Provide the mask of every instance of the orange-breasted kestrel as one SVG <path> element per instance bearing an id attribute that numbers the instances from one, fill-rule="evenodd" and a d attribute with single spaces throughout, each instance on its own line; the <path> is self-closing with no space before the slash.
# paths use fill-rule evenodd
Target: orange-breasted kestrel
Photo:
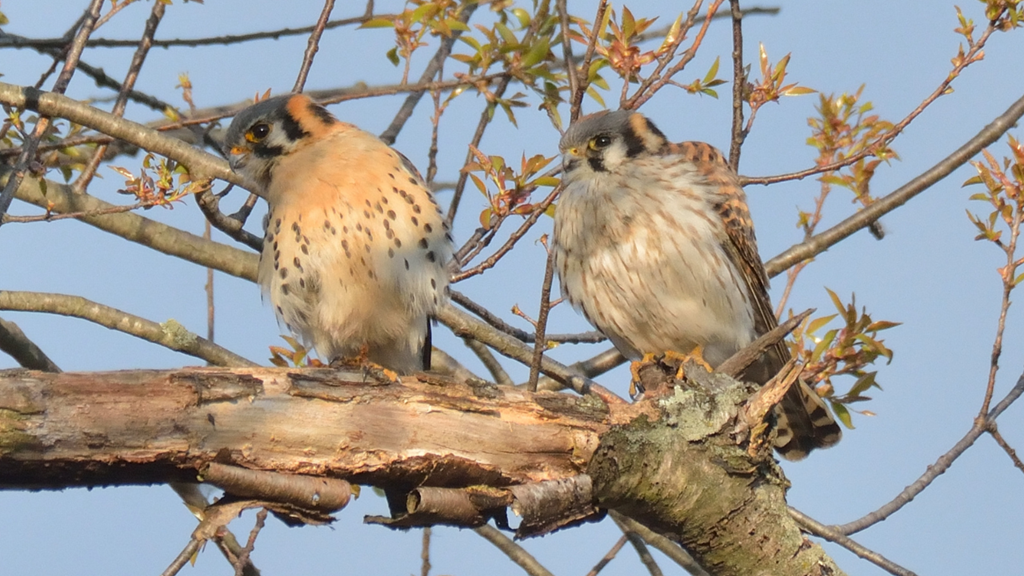
<path id="1" fill-rule="evenodd" d="M 293 94 L 263 100 L 237 114 L 226 134 L 225 145 L 232 167 L 255 182 L 269 206 L 264 245 L 259 268 L 259 281 L 281 321 L 326 361 L 355 358 L 365 352 L 366 359 L 402 374 L 429 368 L 431 316 L 445 300 L 448 283 L 446 265 L 453 255 L 449 227 L 429 190 L 410 161 L 371 134 L 340 120 L 305 95 Z"/>

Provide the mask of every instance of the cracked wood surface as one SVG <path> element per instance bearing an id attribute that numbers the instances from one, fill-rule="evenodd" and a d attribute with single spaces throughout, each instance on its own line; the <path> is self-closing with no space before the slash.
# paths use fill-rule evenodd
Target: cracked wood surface
<path id="1" fill-rule="evenodd" d="M 428 382 L 406 377 L 401 383 L 385 384 L 367 380 L 362 374 L 330 370 L 189 368 L 180 370 L 50 374 L 20 370 L 0 372 L 0 486 L 7 488 L 55 488 L 193 480 L 201 466 L 214 461 L 255 469 L 343 477 L 357 483 L 456 486 L 479 484 L 498 486 L 562 478 L 579 474 L 613 419 L 606 404 L 595 398 L 543 392 L 532 394 L 513 387 L 475 386 L 433 378 Z"/>

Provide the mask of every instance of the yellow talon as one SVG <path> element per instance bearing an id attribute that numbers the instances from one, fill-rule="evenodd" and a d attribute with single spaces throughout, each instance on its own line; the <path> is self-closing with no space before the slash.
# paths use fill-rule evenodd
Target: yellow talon
<path id="1" fill-rule="evenodd" d="M 684 367 L 687 361 L 692 361 L 705 368 L 708 372 L 712 372 L 713 368 L 706 361 L 703 357 L 703 347 L 699 344 L 688 354 L 682 354 L 677 352 L 669 351 L 665 352 L 665 360 L 671 359 L 680 362 L 675 377 L 676 380 L 681 380 L 685 374 Z"/>
<path id="2" fill-rule="evenodd" d="M 657 354 L 648 353 L 643 356 L 641 360 L 632 362 L 630 368 L 632 378 L 630 384 L 629 391 L 630 397 L 635 397 L 644 391 L 640 378 L 639 371 L 642 366 L 653 361 Z"/>

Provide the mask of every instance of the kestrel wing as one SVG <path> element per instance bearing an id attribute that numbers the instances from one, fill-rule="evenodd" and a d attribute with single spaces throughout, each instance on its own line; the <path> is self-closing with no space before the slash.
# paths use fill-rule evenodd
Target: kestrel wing
<path id="1" fill-rule="evenodd" d="M 696 165 L 709 184 L 718 188 L 719 192 L 715 206 L 721 218 L 727 236 L 725 248 L 742 273 L 747 285 L 753 309 L 756 333 L 760 336 L 778 325 L 768 293 L 768 278 L 758 252 L 752 221 L 745 196 L 736 174 L 728 165 L 719 151 L 707 144 L 695 142 L 674 145 L 685 158 Z M 803 382 L 798 380 L 789 390 L 779 405 L 776 447 L 782 456 L 791 460 L 803 459 L 811 449 L 831 446 L 841 439 L 841 430 L 820 397 Z M 776 374 L 791 356 L 783 341 L 779 342 L 748 368 L 744 375 L 746 379 L 763 384 Z"/>
<path id="2" fill-rule="evenodd" d="M 761 335 L 773 329 L 777 324 L 768 293 L 768 278 L 758 252 L 754 231 L 744 192 L 734 171 L 729 167 L 721 153 L 710 145 L 699 142 L 684 142 L 673 146 L 688 161 L 696 165 L 708 184 L 719 190 L 714 206 L 721 218 L 726 235 L 725 248 L 745 280 L 753 309 L 756 334 Z M 748 377 L 762 384 L 777 372 L 790 357 L 784 343 L 780 342 L 767 352 L 760 362 L 750 368 Z"/>

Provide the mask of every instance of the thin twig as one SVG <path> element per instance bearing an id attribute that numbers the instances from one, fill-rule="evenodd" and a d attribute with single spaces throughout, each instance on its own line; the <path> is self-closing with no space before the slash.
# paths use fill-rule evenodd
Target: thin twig
<path id="1" fill-rule="evenodd" d="M 431 567 L 430 558 L 431 526 L 423 527 L 421 554 L 421 576 L 429 576 L 429 572 Z"/>
<path id="2" fill-rule="evenodd" d="M 464 338 L 463 342 L 478 358 L 494 379 L 497 384 L 507 386 L 513 386 L 514 382 L 485 344 L 473 338 Z"/>
<path id="3" fill-rule="evenodd" d="M 790 506 L 789 511 L 791 517 L 804 529 L 841 546 L 852 552 L 859 557 L 873 563 L 883 569 L 896 576 L 916 576 L 915 573 L 887 559 L 880 554 L 863 546 L 837 531 L 820 523 Z"/>
<path id="4" fill-rule="evenodd" d="M 592 26 L 591 35 L 580 68 L 587 76 L 585 81 L 578 84 L 576 92 L 571 93 L 570 109 L 571 113 L 570 118 L 574 120 L 579 117 L 582 104 L 582 99 L 589 85 L 589 71 L 592 59 L 596 49 L 596 43 L 601 31 L 598 29 L 603 21 L 608 8 L 608 0 L 600 0 Z M 568 38 L 562 41 L 569 42 Z"/>
<path id="5" fill-rule="evenodd" d="M 733 62 L 732 121 L 729 160 L 729 165 L 734 172 L 738 172 L 741 150 L 746 134 L 743 128 L 743 111 L 744 93 L 746 86 L 746 80 L 743 63 L 743 46 L 742 23 L 743 16 L 738 0 L 730 0 L 733 37 L 733 47 L 732 58 Z"/>
<path id="6" fill-rule="evenodd" d="M 216 366 L 255 366 L 258 365 L 189 331 L 173 320 L 161 324 L 76 296 L 44 293 L 0 290 L 0 310 L 10 310 L 28 312 L 41 312 L 76 317 L 125 333 L 204 360 Z"/>
<path id="7" fill-rule="evenodd" d="M 142 37 L 134 54 L 127 73 L 119 91 L 111 113 L 116 116 L 123 116 L 127 103 L 129 95 L 133 88 L 151 46 L 153 37 L 165 13 L 166 4 L 158 1 L 154 3 L 151 13 L 145 25 Z M 93 178 L 107 150 L 107 146 L 102 144 L 97 147 L 92 156 L 72 186 L 74 191 L 81 192 L 85 190 Z"/>
<path id="8" fill-rule="evenodd" d="M 250 533 L 246 546 L 242 550 L 238 557 L 235 567 L 235 576 L 243 576 L 247 565 L 249 564 L 249 558 L 254 548 L 256 538 L 264 526 L 268 513 L 265 507 L 257 512 L 255 523 L 253 528 Z"/>
<path id="9" fill-rule="evenodd" d="M 201 237 L 131 212 L 93 216 L 86 215 L 110 209 L 121 209 L 87 194 L 73 194 L 67 185 L 49 180 L 30 179 L 23 182 L 17 193 L 18 199 L 52 211 L 64 213 L 73 212 L 83 214 L 78 218 L 83 222 L 102 230 L 163 253 L 206 267 L 211 267 L 227 274 L 252 281 L 257 277 L 258 255 L 217 242 L 207 241 Z M 5 174 L 0 166 L 0 182 Z M 40 182 L 45 182 L 45 196 Z"/>
<path id="10" fill-rule="evenodd" d="M 677 543 L 662 535 L 655 532 L 643 524 L 616 511 L 609 511 L 609 514 L 620 527 L 624 527 L 640 536 L 651 546 L 660 551 L 693 576 L 709 576 L 705 570 Z"/>
<path id="11" fill-rule="evenodd" d="M 568 80 L 570 98 L 574 98 L 575 94 L 579 91 L 580 82 L 578 76 L 578 71 L 575 65 L 572 49 L 572 43 L 570 37 L 570 26 L 569 13 L 567 7 L 567 0 L 556 0 L 556 9 L 558 13 L 562 34 L 563 60 Z M 577 107 L 571 110 L 570 119 L 570 123 L 575 121 L 579 115 L 579 108 Z"/>
<path id="12" fill-rule="evenodd" d="M 300 70 L 292 91 L 296 93 L 302 92 L 306 82 L 307 76 L 319 47 L 319 41 L 324 31 L 331 13 L 333 11 L 335 0 L 326 0 L 319 18 L 310 34 Z"/>
<path id="13" fill-rule="evenodd" d="M 473 529 L 477 534 L 490 542 L 509 557 L 515 563 L 521 567 L 531 576 L 554 576 L 550 572 L 522 547 L 503 534 L 496 528 L 488 523 Z"/>
<path id="14" fill-rule="evenodd" d="M 244 221 L 223 214 L 219 209 L 220 196 L 207 189 L 196 193 L 195 197 L 197 204 L 209 223 L 233 239 L 249 247 L 258 252 L 262 251 L 263 239 L 243 229 Z"/>
<path id="15" fill-rule="evenodd" d="M 456 283 L 476 275 L 480 274 L 496 265 L 499 260 L 514 248 L 516 244 L 533 226 L 558 196 L 560 189 L 556 188 L 540 203 L 536 205 L 533 210 L 520 227 L 512 233 L 503 245 L 493 254 L 476 266 L 456 274 L 452 277 L 451 282 Z M 466 261 L 475 255 L 471 252 Z"/>
<path id="16" fill-rule="evenodd" d="M 910 502 L 938 477 L 946 471 L 958 457 L 972 445 L 980 435 L 986 432 L 990 422 L 994 422 L 1000 414 L 1008 408 L 1024 391 L 1024 374 L 1022 374 L 1015 385 L 1005 397 L 989 411 L 984 419 L 977 419 L 967 434 L 948 451 L 937 459 L 935 463 L 927 467 L 926 471 L 915 482 L 908 486 L 892 500 L 876 510 L 856 520 L 842 525 L 832 526 L 830 528 L 841 534 L 848 535 L 858 532 L 884 520 Z"/>
<path id="17" fill-rule="evenodd" d="M 797 263 L 814 257 L 861 229 L 869 226 L 885 214 L 901 206 L 915 196 L 926 190 L 972 158 L 985 147 L 996 141 L 1024 115 L 1024 95 L 1004 112 L 954 152 L 921 174 L 891 193 L 876 200 L 870 205 L 829 229 L 789 248 L 764 264 L 769 277 L 773 277 Z"/>
<path id="18" fill-rule="evenodd" d="M 190 538 L 189 542 L 167 568 L 162 572 L 160 576 L 176 576 L 179 572 L 199 550 L 202 544 L 201 540 L 194 538 Z"/>
<path id="19" fill-rule="evenodd" d="M 0 194 L 0 216 L 6 214 L 15 193 L 28 172 L 29 165 L 34 158 L 36 148 L 50 126 L 50 115 L 41 114 L 36 123 L 33 133 L 25 140 L 23 152 L 14 166 L 11 174 L 5 186 Z M 67 51 L 64 66 L 56 81 L 52 91 L 56 94 L 63 94 L 67 87 L 76 68 L 85 43 L 92 31 L 104 0 L 91 0 L 85 16 L 72 44 Z"/>
<path id="20" fill-rule="evenodd" d="M 663 576 L 663 573 L 648 549 L 644 540 L 641 536 L 621 522 L 617 516 L 612 516 L 613 520 L 633 546 L 636 551 L 641 562 L 647 569 L 651 576 Z"/>
<path id="21" fill-rule="evenodd" d="M 379 137 L 388 145 L 392 145 L 421 98 L 427 90 L 419 90 L 411 93 L 406 99 L 390 125 Z M 438 49 L 427 66 L 420 78 L 420 83 L 430 82 L 442 68 L 452 49 L 462 32 L 454 29 L 450 35 L 442 40 Z M 478 6 L 477 2 L 463 6 L 457 19 L 465 25 L 468 21 Z"/>
<path id="22" fill-rule="evenodd" d="M 984 53 L 983 48 L 988 39 L 996 29 L 990 24 L 979 38 L 961 58 L 957 58 L 958 62 L 940 83 L 938 87 L 901 121 L 897 123 L 889 130 L 859 152 L 836 162 L 792 173 L 766 177 L 740 177 L 742 185 L 753 184 L 769 184 L 792 180 L 800 180 L 806 177 L 827 172 L 835 171 L 847 166 L 854 164 L 864 158 L 872 155 L 880 148 L 885 147 L 904 131 L 907 126 L 933 102 L 942 95 L 949 93 L 950 84 L 960 75 L 967 66 L 980 59 L 978 55 Z"/>
<path id="23" fill-rule="evenodd" d="M 615 557 L 628 540 L 628 539 L 624 534 L 595 565 L 587 574 L 586 576 L 597 576 Z"/>
<path id="24" fill-rule="evenodd" d="M 193 47 L 213 45 L 226 45 L 266 39 L 276 40 L 283 37 L 309 34 L 314 30 L 313 26 L 298 28 L 288 28 L 237 35 L 227 35 L 203 38 L 155 40 L 153 45 L 157 47 Z M 61 39 L 32 39 L 7 35 L 0 35 L 0 48 L 58 48 L 67 42 Z M 366 14 L 361 16 L 335 20 L 326 23 L 324 29 L 332 29 L 347 25 L 360 24 L 374 18 L 394 18 L 395 15 L 384 14 L 380 15 Z M 86 46 L 91 48 L 96 47 L 112 48 L 135 47 L 136 41 L 101 38 L 88 40 Z"/>
<path id="25" fill-rule="evenodd" d="M 692 10 L 688 13 L 686 22 L 682 26 L 680 34 L 673 46 L 669 50 L 668 57 L 661 61 L 654 72 L 643 81 L 632 97 L 622 103 L 621 109 L 636 109 L 640 107 L 664 86 L 694 58 L 715 15 L 723 0 L 714 0 L 708 8 L 707 15 L 702 23 L 689 48 L 682 54 L 677 62 L 663 74 L 662 70 L 674 55 L 677 48 L 695 22 L 698 11 L 704 0 L 697 0 Z"/>
<path id="26" fill-rule="evenodd" d="M 547 255 L 544 279 L 542 283 L 540 307 L 535 329 L 536 339 L 533 360 L 530 366 L 530 373 L 526 388 L 531 392 L 536 392 L 540 369 L 540 365 L 547 347 L 548 343 L 545 337 L 547 322 L 551 306 L 551 286 L 553 281 L 555 262 L 555 251 L 549 248 L 544 242 Z"/>
<path id="27" fill-rule="evenodd" d="M 1000 434 L 996 425 L 995 422 L 991 422 L 988 427 L 988 432 L 995 440 L 1000 447 L 1007 453 L 1014 465 L 1024 473 L 1024 464 L 1018 456 L 1016 452 Z"/>

